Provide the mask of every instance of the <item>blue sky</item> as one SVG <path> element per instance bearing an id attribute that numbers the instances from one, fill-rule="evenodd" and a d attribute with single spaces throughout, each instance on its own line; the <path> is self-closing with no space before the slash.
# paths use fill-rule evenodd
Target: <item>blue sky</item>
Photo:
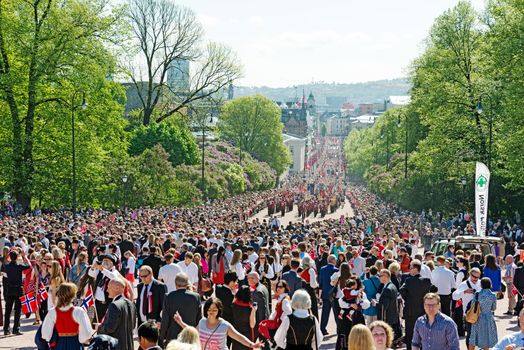
<path id="1" fill-rule="evenodd" d="M 190 7 L 196 14 L 206 32 L 206 39 L 221 42 L 229 46 L 236 52 L 244 67 L 244 77 L 239 81 L 239 85 L 280 87 L 316 81 L 348 83 L 403 77 L 411 61 L 422 53 L 423 43 L 436 17 L 457 4 L 458 0 L 300 0 L 174 0 L 179 4 Z M 484 9 L 484 0 L 471 0 L 472 4 L 479 10 Z"/>

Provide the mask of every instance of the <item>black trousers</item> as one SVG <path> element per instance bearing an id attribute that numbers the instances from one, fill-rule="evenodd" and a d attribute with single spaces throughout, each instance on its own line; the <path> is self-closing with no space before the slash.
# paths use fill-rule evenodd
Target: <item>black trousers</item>
<path id="1" fill-rule="evenodd" d="M 451 294 L 447 295 L 441 295 L 439 294 L 441 301 L 441 309 L 442 313 L 443 313 L 449 317 L 453 317 L 451 315 L 451 300 L 452 302 Z"/>
<path id="2" fill-rule="evenodd" d="M 4 328 L 4 332 L 9 330 L 11 313 L 14 305 L 14 319 L 13 332 L 19 331 L 20 325 L 21 310 L 22 308 L 21 303 L 19 297 L 15 296 L 5 296 L 5 301 L 6 305 L 5 309 Z"/>
<path id="3" fill-rule="evenodd" d="M 464 320 L 465 325 L 466 337 L 466 346 L 469 346 L 469 342 L 471 333 L 472 324 Z"/>
<path id="4" fill-rule="evenodd" d="M 406 317 L 405 320 L 405 335 L 404 342 L 406 345 L 407 350 L 411 350 L 411 345 L 413 336 L 414 328 L 417 318 L 418 317 Z"/>

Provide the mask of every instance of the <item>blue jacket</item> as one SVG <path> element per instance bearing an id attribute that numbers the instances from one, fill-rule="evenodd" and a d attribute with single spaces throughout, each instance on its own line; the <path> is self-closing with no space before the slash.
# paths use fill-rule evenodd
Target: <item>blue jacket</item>
<path id="1" fill-rule="evenodd" d="M 330 264 L 329 264 L 325 266 L 324 266 L 320 269 L 319 280 L 319 286 L 321 289 L 321 298 L 325 300 L 330 298 L 329 297 L 329 293 L 333 287 L 331 285 L 331 277 L 334 273 L 338 271 L 338 268 Z"/>
<path id="2" fill-rule="evenodd" d="M 501 289 L 501 271 L 500 266 L 497 270 L 493 270 L 490 268 L 485 266 L 483 270 L 483 273 L 484 277 L 488 277 L 491 279 L 492 285 L 491 291 L 496 292 L 500 291 Z"/>
<path id="3" fill-rule="evenodd" d="M 371 276 L 370 278 L 366 278 L 366 274 L 365 273 L 360 276 L 362 283 L 364 287 L 364 291 L 369 301 L 376 299 L 376 295 L 378 292 L 379 287 L 381 283 L 377 276 Z M 365 316 L 377 316 L 377 308 L 373 306 L 370 307 L 362 311 Z"/>

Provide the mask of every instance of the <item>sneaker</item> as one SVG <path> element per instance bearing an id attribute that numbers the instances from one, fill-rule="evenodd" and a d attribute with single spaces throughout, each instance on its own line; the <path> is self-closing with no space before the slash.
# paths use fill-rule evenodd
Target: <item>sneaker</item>
<path id="1" fill-rule="evenodd" d="M 23 335 L 22 331 L 21 333 L 20 330 L 16 330 L 18 331 L 14 331 L 13 334 L 16 335 Z"/>
<path id="2" fill-rule="evenodd" d="M 10 330 L 4 330 L 4 334 L 5 336 L 9 336 L 11 334 Z"/>
<path id="3" fill-rule="evenodd" d="M 513 315 L 515 314 L 511 311 L 508 311 L 503 314 L 507 315 Z"/>

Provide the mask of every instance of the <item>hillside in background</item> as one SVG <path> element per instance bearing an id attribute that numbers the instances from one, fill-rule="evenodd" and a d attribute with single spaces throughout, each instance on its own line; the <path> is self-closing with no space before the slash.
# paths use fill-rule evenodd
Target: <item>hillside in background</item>
<path id="1" fill-rule="evenodd" d="M 306 94 L 306 98 L 310 91 L 315 95 L 316 102 L 322 104 L 326 104 L 326 96 L 337 96 L 346 97 L 347 101 L 355 103 L 368 103 L 383 102 L 385 98 L 391 95 L 408 95 L 411 87 L 409 81 L 405 78 L 398 78 L 400 79 L 374 81 L 348 84 L 340 83 L 313 83 L 281 88 L 261 87 L 249 87 L 241 86 L 235 87 L 235 97 L 248 95 L 261 94 L 275 101 L 289 101 L 294 100 L 296 96 L 301 99 L 303 89 Z"/>

